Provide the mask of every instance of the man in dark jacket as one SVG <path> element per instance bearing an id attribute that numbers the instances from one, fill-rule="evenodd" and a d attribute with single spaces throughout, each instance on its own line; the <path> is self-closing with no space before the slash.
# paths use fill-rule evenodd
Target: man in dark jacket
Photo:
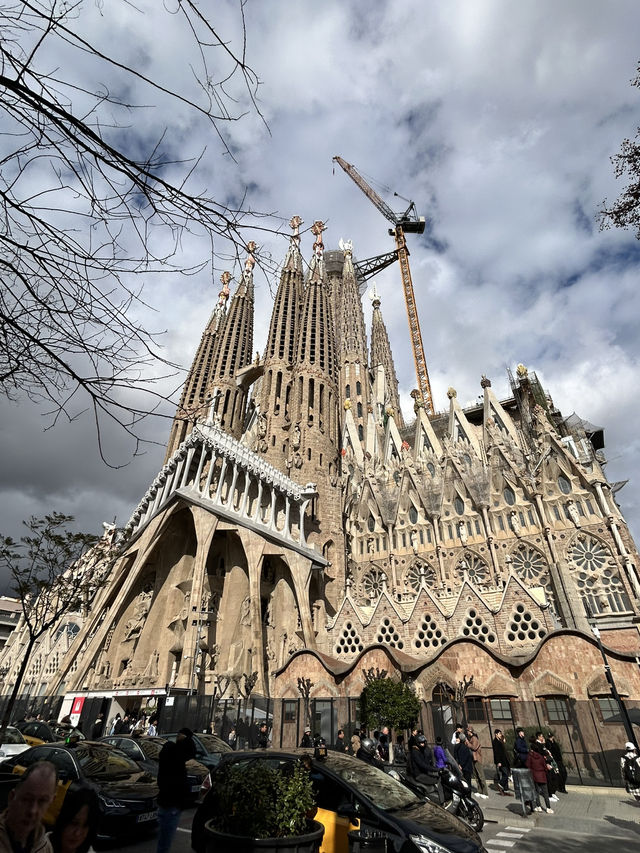
<path id="1" fill-rule="evenodd" d="M 520 728 L 517 731 L 514 746 L 514 756 L 516 763 L 515 767 L 523 768 L 527 767 L 527 761 L 529 749 L 528 747 L 524 729 Z"/>
<path id="2" fill-rule="evenodd" d="M 496 777 L 499 793 L 504 796 L 513 796 L 508 790 L 508 785 L 510 766 L 507 754 L 504 735 L 500 729 L 495 729 L 492 743 L 494 763 L 496 767 Z"/>
<path id="3" fill-rule="evenodd" d="M 300 744 L 300 748 L 313 748 L 313 740 L 311 736 L 311 727 L 306 727 L 302 738 Z"/>
<path id="4" fill-rule="evenodd" d="M 433 753 L 430 747 L 428 746 L 426 737 L 422 734 L 417 736 L 417 745 L 412 748 L 409 753 L 409 762 L 411 775 L 418 781 L 427 784 L 433 784 L 437 779 L 438 772 L 434 764 Z"/>
<path id="5" fill-rule="evenodd" d="M 460 768 L 464 778 L 471 788 L 471 781 L 473 773 L 473 755 L 467 744 L 465 733 L 460 732 L 457 736 L 454 748 L 454 757 Z"/>
<path id="6" fill-rule="evenodd" d="M 187 777 L 186 762 L 196 756 L 192 730 L 183 727 L 177 734 L 175 743 L 168 740 L 160 750 L 157 782 L 159 790 L 158 797 L 158 828 L 157 853 L 168 853 L 180 819 L 180 815 L 188 800 L 189 792 Z"/>
<path id="7" fill-rule="evenodd" d="M 343 729 L 338 729 L 336 741 L 334 746 L 334 750 L 341 753 L 347 753 L 347 745 L 345 739 L 345 734 Z"/>
<path id="8" fill-rule="evenodd" d="M 566 795 L 567 792 L 566 788 L 567 772 L 563 759 L 561 747 L 555 739 L 553 732 L 548 732 L 546 740 L 546 747 L 555 761 L 558 768 L 558 790 Z"/>

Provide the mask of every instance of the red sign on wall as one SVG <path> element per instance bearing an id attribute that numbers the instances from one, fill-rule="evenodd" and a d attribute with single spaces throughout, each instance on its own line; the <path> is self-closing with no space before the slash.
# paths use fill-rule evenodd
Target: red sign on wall
<path id="1" fill-rule="evenodd" d="M 71 711 L 71 714 L 76 715 L 80 715 L 82 711 L 83 705 L 86 697 L 76 697 L 74 699 Z"/>

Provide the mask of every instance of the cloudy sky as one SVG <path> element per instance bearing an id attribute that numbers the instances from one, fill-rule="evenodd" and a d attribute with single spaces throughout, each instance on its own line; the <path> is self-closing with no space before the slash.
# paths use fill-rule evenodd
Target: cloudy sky
<path id="1" fill-rule="evenodd" d="M 604 198 L 613 199 L 625 184 L 615 180 L 610 158 L 640 123 L 640 92 L 629 85 L 639 59 L 640 7 L 637 2 L 456 0 L 368 2 L 246 0 L 246 57 L 261 81 L 257 96 L 264 121 L 250 108 L 242 120 L 221 126 L 235 163 L 206 124 L 163 101 L 134 114 L 124 143 L 138 153 L 149 148 L 165 126 L 167 145 L 184 160 L 207 148 L 193 182 L 218 200 L 273 214 L 259 224 L 276 228 L 298 213 L 308 226 L 316 219 L 326 220 L 325 245 L 333 249 L 341 237 L 353 240 L 355 253 L 361 260 L 393 249 L 387 222 L 341 170 L 333 171 L 332 156 L 338 153 L 368 176 L 395 209 L 403 205 L 391 192 L 413 199 L 429 225 L 424 236 L 410 236 L 411 263 L 436 409 L 446 408 L 446 389 L 453 384 L 463 404 L 477 399 L 481 373 L 490 377 L 499 396 L 508 395 L 507 368 L 522 362 L 534 370 L 565 415 L 573 411 L 606 429 L 609 479 L 631 481 L 618 496 L 633 532 L 640 536 L 640 441 L 637 436 L 637 395 L 640 246 L 631 232 L 599 231 L 595 216 Z M 24 399 L 1 407 L 0 531 L 19 536 L 21 519 L 57 510 L 74 515 L 81 530 L 98 531 L 104 519 L 124 524 L 161 464 L 170 422 L 153 418 L 146 433 L 159 443 L 133 459 L 122 435 L 109 435 L 109 458 L 127 466 L 111 470 L 100 460 L 90 417 L 52 428 L 44 410 Z M 123 62 L 138 63 L 147 75 L 189 89 L 196 60 L 177 17 L 155 2 L 94 4 L 88 0 L 75 26 Z M 217 294 L 226 246 L 217 242 L 215 264 L 196 277 L 147 278 L 148 325 L 165 330 L 164 355 L 188 367 Z M 415 381 L 397 268 L 391 267 L 376 278 L 407 412 Z M 243 49 L 238 2 L 216 0 L 212 22 L 232 50 Z M 275 276 L 257 275 L 256 350 L 264 346 Z M 283 259 L 287 239 L 258 229 L 254 236 L 265 258 Z M 60 66 L 87 81 L 97 70 L 60 52 Z M 184 242 L 187 260 L 208 256 L 208 241 L 195 235 Z M 42 55 L 53 68 L 60 45 L 52 44 Z M 229 88 L 243 111 L 247 100 L 233 82 Z M 148 94 L 133 87 L 128 96 L 149 105 Z M 311 256 L 312 237 L 303 237 L 303 254 Z"/>

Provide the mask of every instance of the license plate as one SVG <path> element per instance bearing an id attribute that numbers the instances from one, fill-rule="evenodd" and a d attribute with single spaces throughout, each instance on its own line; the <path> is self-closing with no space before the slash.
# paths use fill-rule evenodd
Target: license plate
<path id="1" fill-rule="evenodd" d="M 153 820 L 157 818 L 157 811 L 150 811 L 152 812 L 143 813 L 137 816 L 137 822 L 145 822 Z"/>

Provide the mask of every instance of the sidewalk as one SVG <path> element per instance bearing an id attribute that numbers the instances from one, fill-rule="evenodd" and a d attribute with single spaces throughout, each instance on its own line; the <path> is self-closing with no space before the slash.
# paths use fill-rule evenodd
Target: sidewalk
<path id="1" fill-rule="evenodd" d="M 596 821 L 601 831 L 603 819 L 609 821 L 612 828 L 617 827 L 621 829 L 629 828 L 630 823 L 636 826 L 640 825 L 640 805 L 622 788 L 578 786 L 567 785 L 567 795 L 558 793 L 559 801 L 551 803 L 554 814 L 536 812 L 523 818 L 522 803 L 514 797 L 503 797 L 489 785 L 489 799 L 477 799 L 484 813 L 486 821 L 505 825 L 530 827 L 535 826 L 553 827 L 568 832 L 597 832 Z"/>

